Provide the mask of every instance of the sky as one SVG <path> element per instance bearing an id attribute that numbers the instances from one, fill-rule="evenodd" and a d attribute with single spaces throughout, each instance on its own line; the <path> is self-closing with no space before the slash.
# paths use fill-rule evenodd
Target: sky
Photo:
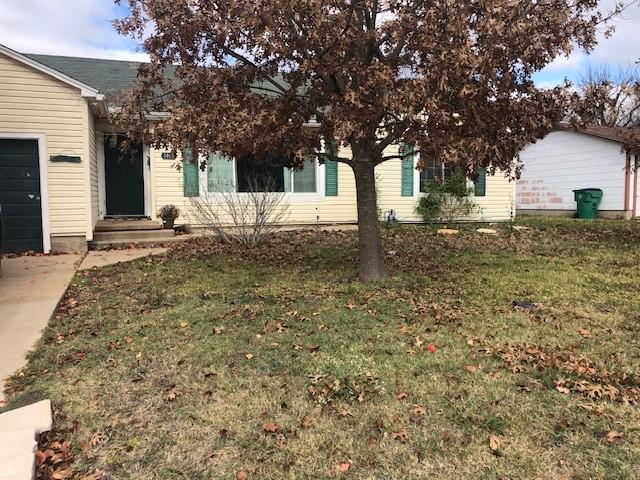
<path id="1" fill-rule="evenodd" d="M 118 34 L 112 27 L 111 21 L 127 13 L 123 6 L 118 7 L 110 0 L 0 0 L 0 43 L 20 52 L 145 61 L 147 57 L 135 42 Z M 640 59 L 640 1 L 627 9 L 615 22 L 617 28 L 612 38 L 606 40 L 601 33 L 601 41 L 590 55 L 577 50 L 567 58 L 559 58 L 534 77 L 540 87 L 549 87 L 562 83 L 566 77 L 574 81 L 589 64 L 596 65 L 606 64 L 614 66 L 634 63 Z M 608 10 L 612 9 L 617 0 L 601 0 L 601 8 Z"/>

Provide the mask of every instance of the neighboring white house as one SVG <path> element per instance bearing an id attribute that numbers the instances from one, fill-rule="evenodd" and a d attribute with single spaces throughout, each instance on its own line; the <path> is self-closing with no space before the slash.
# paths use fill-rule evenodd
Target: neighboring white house
<path id="1" fill-rule="evenodd" d="M 562 127 L 549 134 L 543 139 L 525 148 L 520 155 L 523 167 L 521 177 L 517 183 L 516 209 L 518 215 L 529 214 L 547 214 L 570 215 L 577 211 L 573 190 L 585 188 L 599 188 L 603 190 L 603 198 L 598 210 L 603 217 L 622 218 L 632 218 L 640 216 L 640 205 L 638 195 L 638 152 L 625 149 L 621 140 L 620 129 L 605 127 L 586 127 L 577 131 Z"/>

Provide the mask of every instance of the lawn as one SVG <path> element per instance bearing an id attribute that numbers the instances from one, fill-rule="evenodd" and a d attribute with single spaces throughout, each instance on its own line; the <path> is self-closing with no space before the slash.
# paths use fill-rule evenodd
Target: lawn
<path id="1" fill-rule="evenodd" d="M 8 386 L 15 406 L 40 397 L 51 397 L 56 409 L 56 429 L 43 447 L 41 478 L 49 478 L 53 462 L 60 478 L 166 479 L 405 478 L 534 479 L 640 478 L 640 454 L 640 223 L 534 219 L 524 222 L 531 230 L 512 232 L 502 225 L 498 236 L 480 235 L 469 227 L 458 236 L 442 237 L 426 226 L 403 226 L 383 232 L 390 277 L 368 285 L 357 281 L 355 233 L 311 232 L 281 234 L 264 247 L 251 251 L 200 241 L 179 245 L 165 258 L 147 259 L 78 274 L 26 367 Z"/>

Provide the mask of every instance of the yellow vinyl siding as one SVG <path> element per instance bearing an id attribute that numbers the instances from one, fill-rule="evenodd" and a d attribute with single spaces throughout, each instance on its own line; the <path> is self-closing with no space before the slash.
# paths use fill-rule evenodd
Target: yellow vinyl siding
<path id="1" fill-rule="evenodd" d="M 295 200 L 295 194 L 290 195 L 288 223 L 298 225 L 315 224 L 318 216 L 320 224 L 337 223 L 356 223 L 357 218 L 355 180 L 351 168 L 347 165 L 340 163 L 338 167 L 338 197 L 324 197 L 324 185 L 321 184 L 320 199 L 307 201 Z M 194 216 L 190 199 L 183 196 L 183 174 L 175 167 L 181 163 L 181 158 L 174 160 L 164 160 L 161 156 L 163 151 L 150 149 L 152 170 L 151 177 L 153 183 L 152 206 L 155 215 L 164 204 L 173 204 L 179 207 L 182 213 L 179 222 L 190 223 L 198 227 L 198 221 Z M 401 161 L 397 159 L 384 162 L 376 168 L 376 176 L 378 180 L 378 194 L 379 206 L 382 213 L 391 209 L 395 210 L 400 220 L 407 222 L 417 222 L 421 220 L 414 211 L 419 198 L 418 192 L 414 191 L 414 197 L 401 197 Z M 487 177 L 487 195 L 483 197 L 476 197 L 476 202 L 483 208 L 482 212 L 474 216 L 474 220 L 498 221 L 508 219 L 515 196 L 515 184 L 500 175 Z M 341 147 L 340 156 L 350 158 L 350 150 Z M 397 147 L 390 147 L 386 152 L 387 156 L 397 152 Z M 203 194 L 201 181 L 201 195 Z M 420 173 L 415 171 L 416 176 Z"/>
<path id="2" fill-rule="evenodd" d="M 393 159 L 382 163 L 376 169 L 379 208 L 383 214 L 391 209 L 395 211 L 400 222 L 419 222 L 423 220 L 415 213 L 415 208 L 419 199 L 419 182 L 414 181 L 414 197 L 401 197 L 401 159 Z M 474 197 L 475 203 L 480 207 L 481 211 L 471 216 L 468 220 L 489 221 L 500 221 L 509 220 L 515 200 L 515 184 L 498 172 L 494 177 L 488 174 L 486 180 L 486 195 Z M 398 146 L 392 146 L 385 151 L 385 155 L 394 155 L 398 153 Z M 419 170 L 414 170 L 415 179 L 419 179 Z"/>
<path id="3" fill-rule="evenodd" d="M 86 157 L 90 149 L 86 123 L 88 106 L 86 100 L 81 97 L 79 90 L 8 57 L 0 54 L 0 133 L 42 134 L 46 135 L 50 226 L 51 236 L 87 235 L 87 180 L 85 168 Z M 55 155 L 81 156 L 81 163 L 56 163 L 48 161 L 49 157 Z"/>
<path id="4" fill-rule="evenodd" d="M 339 164 L 338 173 L 339 195 L 334 197 L 327 197 L 314 201 L 295 201 L 295 195 L 289 205 L 289 211 L 288 224 L 315 224 L 319 215 L 319 223 L 350 223 L 355 221 L 357 217 L 355 207 L 355 182 L 351 169 L 347 165 Z M 166 204 L 174 204 L 181 209 L 181 222 L 198 224 L 193 215 L 191 201 L 183 196 L 183 179 L 182 172 L 176 169 L 176 164 L 180 164 L 181 158 L 174 160 L 163 160 L 161 156 L 163 152 L 152 148 L 150 152 L 152 165 L 153 197 L 153 210 L 156 215 L 159 209 Z M 348 151 L 340 151 L 342 156 L 348 155 Z M 324 193 L 324 185 L 322 185 L 320 195 Z"/>

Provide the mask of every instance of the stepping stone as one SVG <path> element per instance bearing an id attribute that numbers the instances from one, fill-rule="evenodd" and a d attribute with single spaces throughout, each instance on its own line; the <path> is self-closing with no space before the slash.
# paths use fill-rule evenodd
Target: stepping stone
<path id="1" fill-rule="evenodd" d="M 446 228 L 444 229 L 440 229 L 436 232 L 440 235 L 450 236 L 451 235 L 455 235 L 459 234 L 459 230 L 455 229 L 450 229 Z"/>
<path id="2" fill-rule="evenodd" d="M 496 235 L 498 233 L 497 230 L 493 229 L 484 228 L 481 228 L 477 229 L 478 234 L 479 233 L 484 234 Z"/>

